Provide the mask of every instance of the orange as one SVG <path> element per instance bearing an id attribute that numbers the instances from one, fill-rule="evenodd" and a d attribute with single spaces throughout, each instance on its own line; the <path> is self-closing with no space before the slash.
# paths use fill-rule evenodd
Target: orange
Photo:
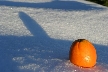
<path id="1" fill-rule="evenodd" d="M 86 68 L 93 67 L 96 63 L 97 56 L 95 47 L 87 40 L 85 39 L 77 39 L 79 40 L 75 40 L 72 44 L 70 48 L 69 55 L 70 62 L 74 64 L 75 65 L 79 66 L 80 67 L 85 67 Z"/>

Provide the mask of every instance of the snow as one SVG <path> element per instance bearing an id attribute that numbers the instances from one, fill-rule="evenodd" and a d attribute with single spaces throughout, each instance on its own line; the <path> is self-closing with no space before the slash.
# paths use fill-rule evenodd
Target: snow
<path id="1" fill-rule="evenodd" d="M 82 0 L 0 0 L 0 65 L 0 72 L 108 72 L 108 43 L 108 35 L 107 37 L 108 31 L 108 8 L 100 5 Z M 70 47 L 73 41 L 80 38 L 84 38 L 92 42 L 95 47 L 96 48 L 98 57 L 96 66 L 92 68 L 80 68 L 74 65 L 69 61 L 68 56 Z"/>

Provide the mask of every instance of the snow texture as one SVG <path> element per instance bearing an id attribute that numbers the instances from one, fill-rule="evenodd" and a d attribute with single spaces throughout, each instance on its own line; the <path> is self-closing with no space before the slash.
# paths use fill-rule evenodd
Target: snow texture
<path id="1" fill-rule="evenodd" d="M 100 5 L 82 0 L 0 0 L 0 72 L 108 72 L 108 21 L 108 8 Z M 92 68 L 80 68 L 70 63 L 69 58 L 69 50 L 71 45 L 74 40 L 79 39 L 79 38 L 83 38 L 88 40 L 93 43 L 97 51 L 98 58 L 97 60 L 97 64 Z"/>

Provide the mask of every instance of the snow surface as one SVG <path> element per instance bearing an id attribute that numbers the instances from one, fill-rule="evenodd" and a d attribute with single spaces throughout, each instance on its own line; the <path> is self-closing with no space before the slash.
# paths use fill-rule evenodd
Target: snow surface
<path id="1" fill-rule="evenodd" d="M 0 0 L 0 72 L 108 72 L 108 21 L 108 8 L 100 5 L 82 0 Z M 97 51 L 98 57 L 96 66 L 92 68 L 80 68 L 76 66 L 71 63 L 70 62 L 68 58 L 69 52 L 70 47 L 73 41 L 80 38 L 84 38 L 87 39 L 93 43 Z"/>

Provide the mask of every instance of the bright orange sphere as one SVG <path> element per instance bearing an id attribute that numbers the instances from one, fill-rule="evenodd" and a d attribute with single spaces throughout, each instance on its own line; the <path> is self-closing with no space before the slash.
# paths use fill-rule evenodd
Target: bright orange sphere
<path id="1" fill-rule="evenodd" d="M 69 56 L 70 62 L 74 64 L 75 65 L 79 66 L 80 67 L 84 67 L 89 68 L 87 67 L 92 67 L 96 64 L 97 56 L 95 47 L 87 40 L 85 39 L 77 39 L 79 40 L 75 40 L 72 44 L 70 48 Z"/>

